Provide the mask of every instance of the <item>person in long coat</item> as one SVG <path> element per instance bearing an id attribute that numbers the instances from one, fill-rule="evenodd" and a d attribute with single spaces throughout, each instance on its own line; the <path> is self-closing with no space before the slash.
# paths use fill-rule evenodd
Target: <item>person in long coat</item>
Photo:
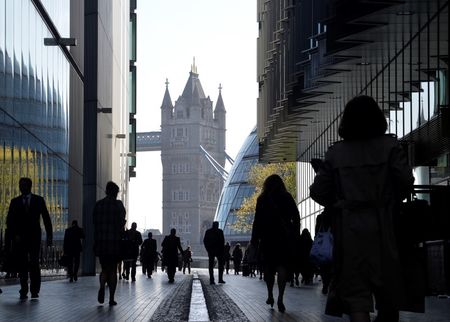
<path id="1" fill-rule="evenodd" d="M 171 228 L 170 235 L 166 235 L 162 243 L 163 262 L 163 266 L 166 266 L 169 283 L 174 283 L 174 278 L 177 266 L 178 266 L 178 252 L 183 253 L 183 250 L 181 246 L 180 238 L 176 236 L 176 228 Z"/>
<path id="2" fill-rule="evenodd" d="M 82 245 L 81 240 L 85 238 L 84 232 L 82 228 L 78 226 L 78 221 L 73 219 L 71 227 L 67 228 L 65 231 L 63 246 L 64 254 L 68 256 L 68 264 L 67 269 L 70 281 L 70 282 L 77 281 L 78 277 L 78 271 L 80 263 L 80 254 L 82 251 Z"/>
<path id="3" fill-rule="evenodd" d="M 219 222 L 214 221 L 211 228 L 206 231 L 204 237 L 203 242 L 208 254 L 208 265 L 210 280 L 210 284 L 214 285 L 215 283 L 213 271 L 215 262 L 215 258 L 217 258 L 218 264 L 218 282 L 223 284 L 226 282 L 223 280 L 224 262 L 224 247 L 225 241 L 224 237 L 223 230 L 219 228 Z"/>
<path id="4" fill-rule="evenodd" d="M 387 125 L 384 115 L 373 98 L 366 96 L 358 96 L 347 102 L 339 127 L 339 135 L 344 139 L 330 147 L 326 153 L 324 164 L 319 170 L 310 189 L 310 196 L 323 206 L 333 206 L 340 209 L 340 215 L 334 217 L 332 230 L 335 242 L 334 251 L 334 276 L 330 286 L 326 310 L 327 314 L 336 315 L 349 314 L 351 321 L 370 321 L 369 312 L 373 311 L 373 296 L 375 296 L 378 312 L 377 321 L 397 321 L 403 294 L 400 261 L 394 231 L 393 217 L 400 201 L 412 190 L 414 179 L 405 154 L 396 138 L 392 135 L 386 135 Z"/>
<path id="5" fill-rule="evenodd" d="M 312 284 L 313 277 L 314 273 L 314 269 L 312 264 L 310 261 L 310 254 L 313 242 L 309 231 L 306 227 L 305 229 L 303 229 L 298 242 L 298 251 L 300 266 L 300 272 L 302 276 L 302 283 L 306 285 Z"/>
<path id="6" fill-rule="evenodd" d="M 232 254 L 234 270 L 234 274 L 238 276 L 241 269 L 241 264 L 243 257 L 243 252 L 240 244 L 238 243 L 237 243 L 234 248 Z"/>
<path id="7" fill-rule="evenodd" d="M 144 241 L 141 247 L 141 262 L 143 269 L 143 274 L 147 274 L 148 278 L 152 278 L 152 274 L 155 266 L 155 262 L 157 258 L 158 254 L 157 253 L 157 245 L 156 240 L 152 238 L 152 232 L 148 232 L 148 238 Z"/>
<path id="8" fill-rule="evenodd" d="M 137 229 L 137 223 L 133 222 L 131 228 L 125 232 L 126 239 L 129 243 L 129 248 L 128 250 L 129 254 L 128 258 L 124 259 L 124 263 L 125 279 L 129 281 L 130 273 L 131 271 L 131 278 L 132 282 L 136 282 L 136 273 L 137 259 L 139 255 L 139 247 L 143 242 L 141 233 Z"/>
<path id="9" fill-rule="evenodd" d="M 280 176 L 274 174 L 267 177 L 263 185 L 263 189 L 257 200 L 256 208 L 252 230 L 251 243 L 257 247 L 259 245 L 264 264 L 264 279 L 267 285 L 268 297 L 266 303 L 273 306 L 274 302 L 273 293 L 273 289 L 275 278 L 277 272 L 277 282 L 279 291 L 277 305 L 280 312 L 285 312 L 285 307 L 283 301 L 284 292 L 286 284 L 292 274 L 293 258 L 292 250 L 295 249 L 294 244 L 300 232 L 300 218 L 296 202 L 287 190 Z"/>

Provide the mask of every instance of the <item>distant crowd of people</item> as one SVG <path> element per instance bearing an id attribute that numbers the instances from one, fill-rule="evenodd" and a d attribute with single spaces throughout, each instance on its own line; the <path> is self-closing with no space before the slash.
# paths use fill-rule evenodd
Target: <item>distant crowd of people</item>
<path id="1" fill-rule="evenodd" d="M 267 177 L 257 201 L 250 241 L 244 251 L 239 243 L 232 250 L 217 222 L 205 232 L 203 242 L 207 252 L 210 285 L 215 285 L 214 266 L 218 264 L 218 284 L 225 284 L 224 273 L 229 274 L 231 261 L 234 268 L 234 274 L 264 278 L 267 288 L 267 304 L 273 308 L 275 301 L 273 289 L 277 278 L 278 296 L 276 302 L 279 312 L 285 312 L 284 295 L 286 284 L 311 284 L 315 273 L 321 275 L 323 283 L 322 293 L 328 295 L 325 313 L 336 316 L 347 314 L 353 322 L 368 322 L 375 302 L 377 309 L 377 321 L 398 321 L 404 295 L 397 242 L 395 234 L 394 219 L 400 203 L 412 189 L 414 180 L 406 155 L 396 137 L 388 134 L 385 116 L 373 98 L 359 95 L 346 104 L 340 123 L 338 133 L 343 140 L 330 147 L 323 160 L 311 160 L 316 176 L 310 188 L 310 196 L 325 208 L 316 223 L 316 234 L 324 228 L 332 232 L 334 240 L 332 261 L 318 267 L 309 261 L 313 240 L 308 229 L 301 230 L 299 212 L 295 200 L 287 190 L 281 177 L 275 174 Z M 95 204 L 93 215 L 95 256 L 98 256 L 101 267 L 98 303 L 105 303 L 105 285 L 109 288 L 109 305 L 116 305 L 115 296 L 117 277 L 136 281 L 136 266 L 139 255 L 143 273 L 150 279 L 160 257 L 170 283 L 174 283 L 177 266 L 184 273 L 191 274 L 192 251 L 190 247 L 183 249 L 174 229 L 163 239 L 161 254 L 157 251 L 157 244 L 150 232 L 144 242 L 135 222 L 125 231 L 125 208 L 117 196 L 120 188 L 112 181 L 106 184 L 106 196 Z M 46 233 L 48 246 L 52 245 L 52 224 L 43 198 L 31 193 L 32 182 L 28 177 L 19 180 L 21 195 L 11 201 L 7 217 L 6 248 L 15 255 L 15 267 L 9 268 L 20 275 L 20 299 L 26 299 L 30 290 L 31 298 L 38 298 L 41 283 L 39 263 L 41 236 L 40 218 L 42 218 Z M 77 281 L 83 231 L 75 220 L 65 232 L 64 251 L 68 258 L 68 276 L 71 282 Z"/>

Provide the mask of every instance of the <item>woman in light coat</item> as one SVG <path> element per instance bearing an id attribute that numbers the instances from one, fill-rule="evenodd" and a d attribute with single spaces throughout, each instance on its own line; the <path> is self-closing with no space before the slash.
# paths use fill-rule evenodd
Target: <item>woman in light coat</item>
<path id="1" fill-rule="evenodd" d="M 323 206 L 333 206 L 339 208 L 341 213 L 333 218 L 333 231 L 335 239 L 334 274 L 327 303 L 326 313 L 333 315 L 349 314 L 351 321 L 370 321 L 369 312 L 373 311 L 372 297 L 375 296 L 378 312 L 377 321 L 398 321 L 398 310 L 402 303 L 403 291 L 399 258 L 394 232 L 393 217 L 400 202 L 412 189 L 414 180 L 411 169 L 408 165 L 406 156 L 394 135 L 386 135 L 387 124 L 384 115 L 373 98 L 366 96 L 358 96 L 349 101 L 345 107 L 339 128 L 339 135 L 344 139 L 330 147 L 325 156 L 325 161 L 315 178 L 310 190 L 311 197 Z"/>

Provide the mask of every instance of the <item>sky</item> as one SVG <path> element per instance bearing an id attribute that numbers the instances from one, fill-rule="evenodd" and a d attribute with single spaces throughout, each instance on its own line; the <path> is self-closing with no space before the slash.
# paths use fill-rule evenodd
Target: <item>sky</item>
<path id="1" fill-rule="evenodd" d="M 219 93 L 218 86 L 222 85 L 222 95 L 227 114 L 226 152 L 234 158 L 248 135 L 256 124 L 256 102 L 258 94 L 258 86 L 256 80 L 256 44 L 258 32 L 256 0 L 160 0 L 154 1 L 142 0 L 137 3 L 137 132 L 160 131 L 160 108 L 164 94 L 166 77 L 169 82 L 169 90 L 173 103 L 181 94 L 188 79 L 194 56 L 200 81 L 206 96 L 210 96 L 214 107 Z M 162 170 L 160 152 L 137 152 L 136 177 L 130 179 L 128 222 L 136 222 L 140 231 L 151 228 L 162 230 Z"/>

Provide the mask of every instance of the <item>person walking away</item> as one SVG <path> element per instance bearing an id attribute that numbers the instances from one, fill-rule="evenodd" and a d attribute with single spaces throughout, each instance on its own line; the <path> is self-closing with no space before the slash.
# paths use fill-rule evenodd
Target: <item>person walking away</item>
<path id="1" fill-rule="evenodd" d="M 214 266 L 215 258 L 217 258 L 218 264 L 218 282 L 224 285 L 225 281 L 223 280 L 224 262 L 224 246 L 225 242 L 224 237 L 223 230 L 219 228 L 219 222 L 214 221 L 210 229 L 206 230 L 205 235 L 203 241 L 208 254 L 208 258 L 209 264 L 208 263 L 209 270 L 210 284 L 213 285 L 215 284 L 214 275 Z"/>
<path id="2" fill-rule="evenodd" d="M 234 274 L 239 276 L 239 272 L 241 271 L 241 264 L 243 257 L 243 252 L 240 244 L 238 243 L 237 243 L 234 248 L 232 254 L 234 270 Z"/>
<path id="3" fill-rule="evenodd" d="M 117 304 L 114 298 L 117 282 L 117 267 L 121 257 L 121 242 L 124 234 L 125 218 L 126 212 L 122 202 L 116 199 L 120 188 L 113 182 L 111 181 L 106 184 L 106 197 L 96 202 L 93 212 L 94 236 L 94 247 L 95 255 L 99 257 L 101 268 L 101 272 L 99 277 L 100 287 L 98 293 L 98 302 L 103 305 L 105 294 L 105 285 L 108 284 L 109 292 L 109 305 L 113 306 Z"/>
<path id="4" fill-rule="evenodd" d="M 147 274 L 148 278 L 152 278 L 152 274 L 154 269 L 155 263 L 157 256 L 157 245 L 156 240 L 152 238 L 152 232 L 148 232 L 148 238 L 144 241 L 141 247 L 141 263 L 143 267 L 143 270 L 144 274 Z"/>
<path id="5" fill-rule="evenodd" d="M 41 276 L 39 262 L 39 257 L 41 242 L 41 216 L 43 221 L 46 233 L 46 241 L 47 247 L 51 246 L 53 237 L 51 220 L 44 198 L 31 192 L 32 188 L 32 179 L 24 177 L 19 180 L 19 188 L 21 195 L 11 200 L 6 220 L 6 226 L 8 233 L 7 245 L 17 261 L 15 266 L 18 268 L 21 288 L 19 292 L 21 300 L 27 299 L 29 289 L 31 294 L 32 299 L 38 298 L 41 284 Z M 28 276 L 30 280 L 30 287 L 28 287 Z"/>
<path id="6" fill-rule="evenodd" d="M 136 281 L 136 271 L 137 259 L 139 255 L 139 247 L 142 243 L 142 236 L 140 232 L 136 230 L 137 228 L 137 223 L 133 222 L 131 228 L 126 231 L 126 238 L 130 244 L 130 254 L 129 258 L 125 261 L 125 279 L 128 280 L 130 276 L 130 268 L 131 270 L 131 281 L 134 282 Z"/>
<path id="7" fill-rule="evenodd" d="M 253 245 L 250 242 L 246 250 L 247 256 L 247 262 L 249 266 L 249 273 L 250 277 L 256 277 L 256 275 L 255 271 L 257 268 L 257 248 Z"/>
<path id="8" fill-rule="evenodd" d="M 191 273 L 192 253 L 191 248 L 189 245 L 183 253 L 183 274 L 185 274 L 186 267 L 188 270 L 188 274 L 192 274 Z"/>
<path id="9" fill-rule="evenodd" d="M 170 231 L 170 235 L 166 235 L 162 243 L 163 263 L 162 265 L 166 267 L 167 275 L 168 275 L 169 283 L 174 283 L 174 278 L 177 266 L 178 266 L 178 250 L 181 254 L 183 251 L 180 241 L 180 238 L 176 236 L 176 229 L 172 228 Z"/>
<path id="10" fill-rule="evenodd" d="M 319 232 L 328 230 L 330 227 L 329 218 L 333 215 L 331 207 L 325 207 L 323 211 L 316 217 L 315 234 L 318 234 Z M 321 276 L 322 280 L 322 294 L 327 295 L 331 279 L 332 269 L 331 263 L 326 264 L 320 264 L 319 268 L 319 272 Z"/>
<path id="11" fill-rule="evenodd" d="M 313 242 L 309 230 L 305 228 L 302 230 L 302 234 L 300 235 L 299 244 L 300 269 L 302 277 L 302 284 L 311 285 L 313 281 L 314 271 L 313 266 L 310 260 L 310 254 Z"/>
<path id="12" fill-rule="evenodd" d="M 397 242 L 395 238 L 393 218 L 398 205 L 412 190 L 414 180 L 411 169 L 408 165 L 406 155 L 395 136 L 386 133 L 387 125 L 385 115 L 373 98 L 366 96 L 359 96 L 352 99 L 346 104 L 339 126 L 338 133 L 343 140 L 330 147 L 326 153 L 324 163 L 317 174 L 310 188 L 310 195 L 315 201 L 324 206 L 333 206 L 341 212 L 332 221 L 332 231 L 334 239 L 334 248 L 333 261 L 334 271 L 329 290 L 325 314 L 340 316 L 344 313 L 349 315 L 352 322 L 370 322 L 369 312 L 373 311 L 373 296 L 379 313 L 375 321 L 398 321 L 400 307 L 404 298 Z"/>
<path id="13" fill-rule="evenodd" d="M 264 279 L 266 283 L 268 293 L 268 297 L 266 303 L 273 306 L 274 302 L 273 292 L 273 288 L 275 280 L 275 275 L 277 272 L 278 296 L 277 304 L 279 312 L 285 312 L 285 306 L 283 300 L 286 283 L 292 274 L 292 265 L 294 245 L 295 241 L 300 230 L 300 218 L 296 203 L 294 199 L 286 189 L 283 181 L 280 176 L 273 174 L 266 178 L 264 182 L 262 191 L 257 200 L 256 208 L 252 230 L 251 243 L 255 246 L 260 247 L 261 255 L 264 260 Z"/>
<path id="14" fill-rule="evenodd" d="M 228 243 L 227 241 L 224 247 L 224 267 L 227 275 L 229 274 L 230 264 L 231 256 L 230 252 L 231 248 L 229 241 Z"/>
<path id="15" fill-rule="evenodd" d="M 315 230 L 316 235 L 320 232 L 327 231 L 331 229 L 331 221 L 333 217 L 337 215 L 334 208 L 330 206 L 326 206 L 320 214 L 316 217 Z M 327 295 L 329 287 L 331 281 L 332 271 L 332 263 L 322 263 L 318 269 L 321 276 L 322 282 L 322 294 Z M 318 173 L 320 169 L 323 165 L 323 160 L 319 159 L 311 159 L 310 163 L 316 173 Z"/>
<path id="16" fill-rule="evenodd" d="M 82 251 L 82 245 L 81 240 L 85 238 L 84 232 L 82 228 L 78 226 L 78 221 L 73 219 L 71 227 L 67 228 L 65 231 L 63 246 L 64 253 L 68 258 L 68 264 L 67 268 L 70 282 L 77 281 L 78 277 L 78 271 L 80 263 L 80 254 Z"/>

